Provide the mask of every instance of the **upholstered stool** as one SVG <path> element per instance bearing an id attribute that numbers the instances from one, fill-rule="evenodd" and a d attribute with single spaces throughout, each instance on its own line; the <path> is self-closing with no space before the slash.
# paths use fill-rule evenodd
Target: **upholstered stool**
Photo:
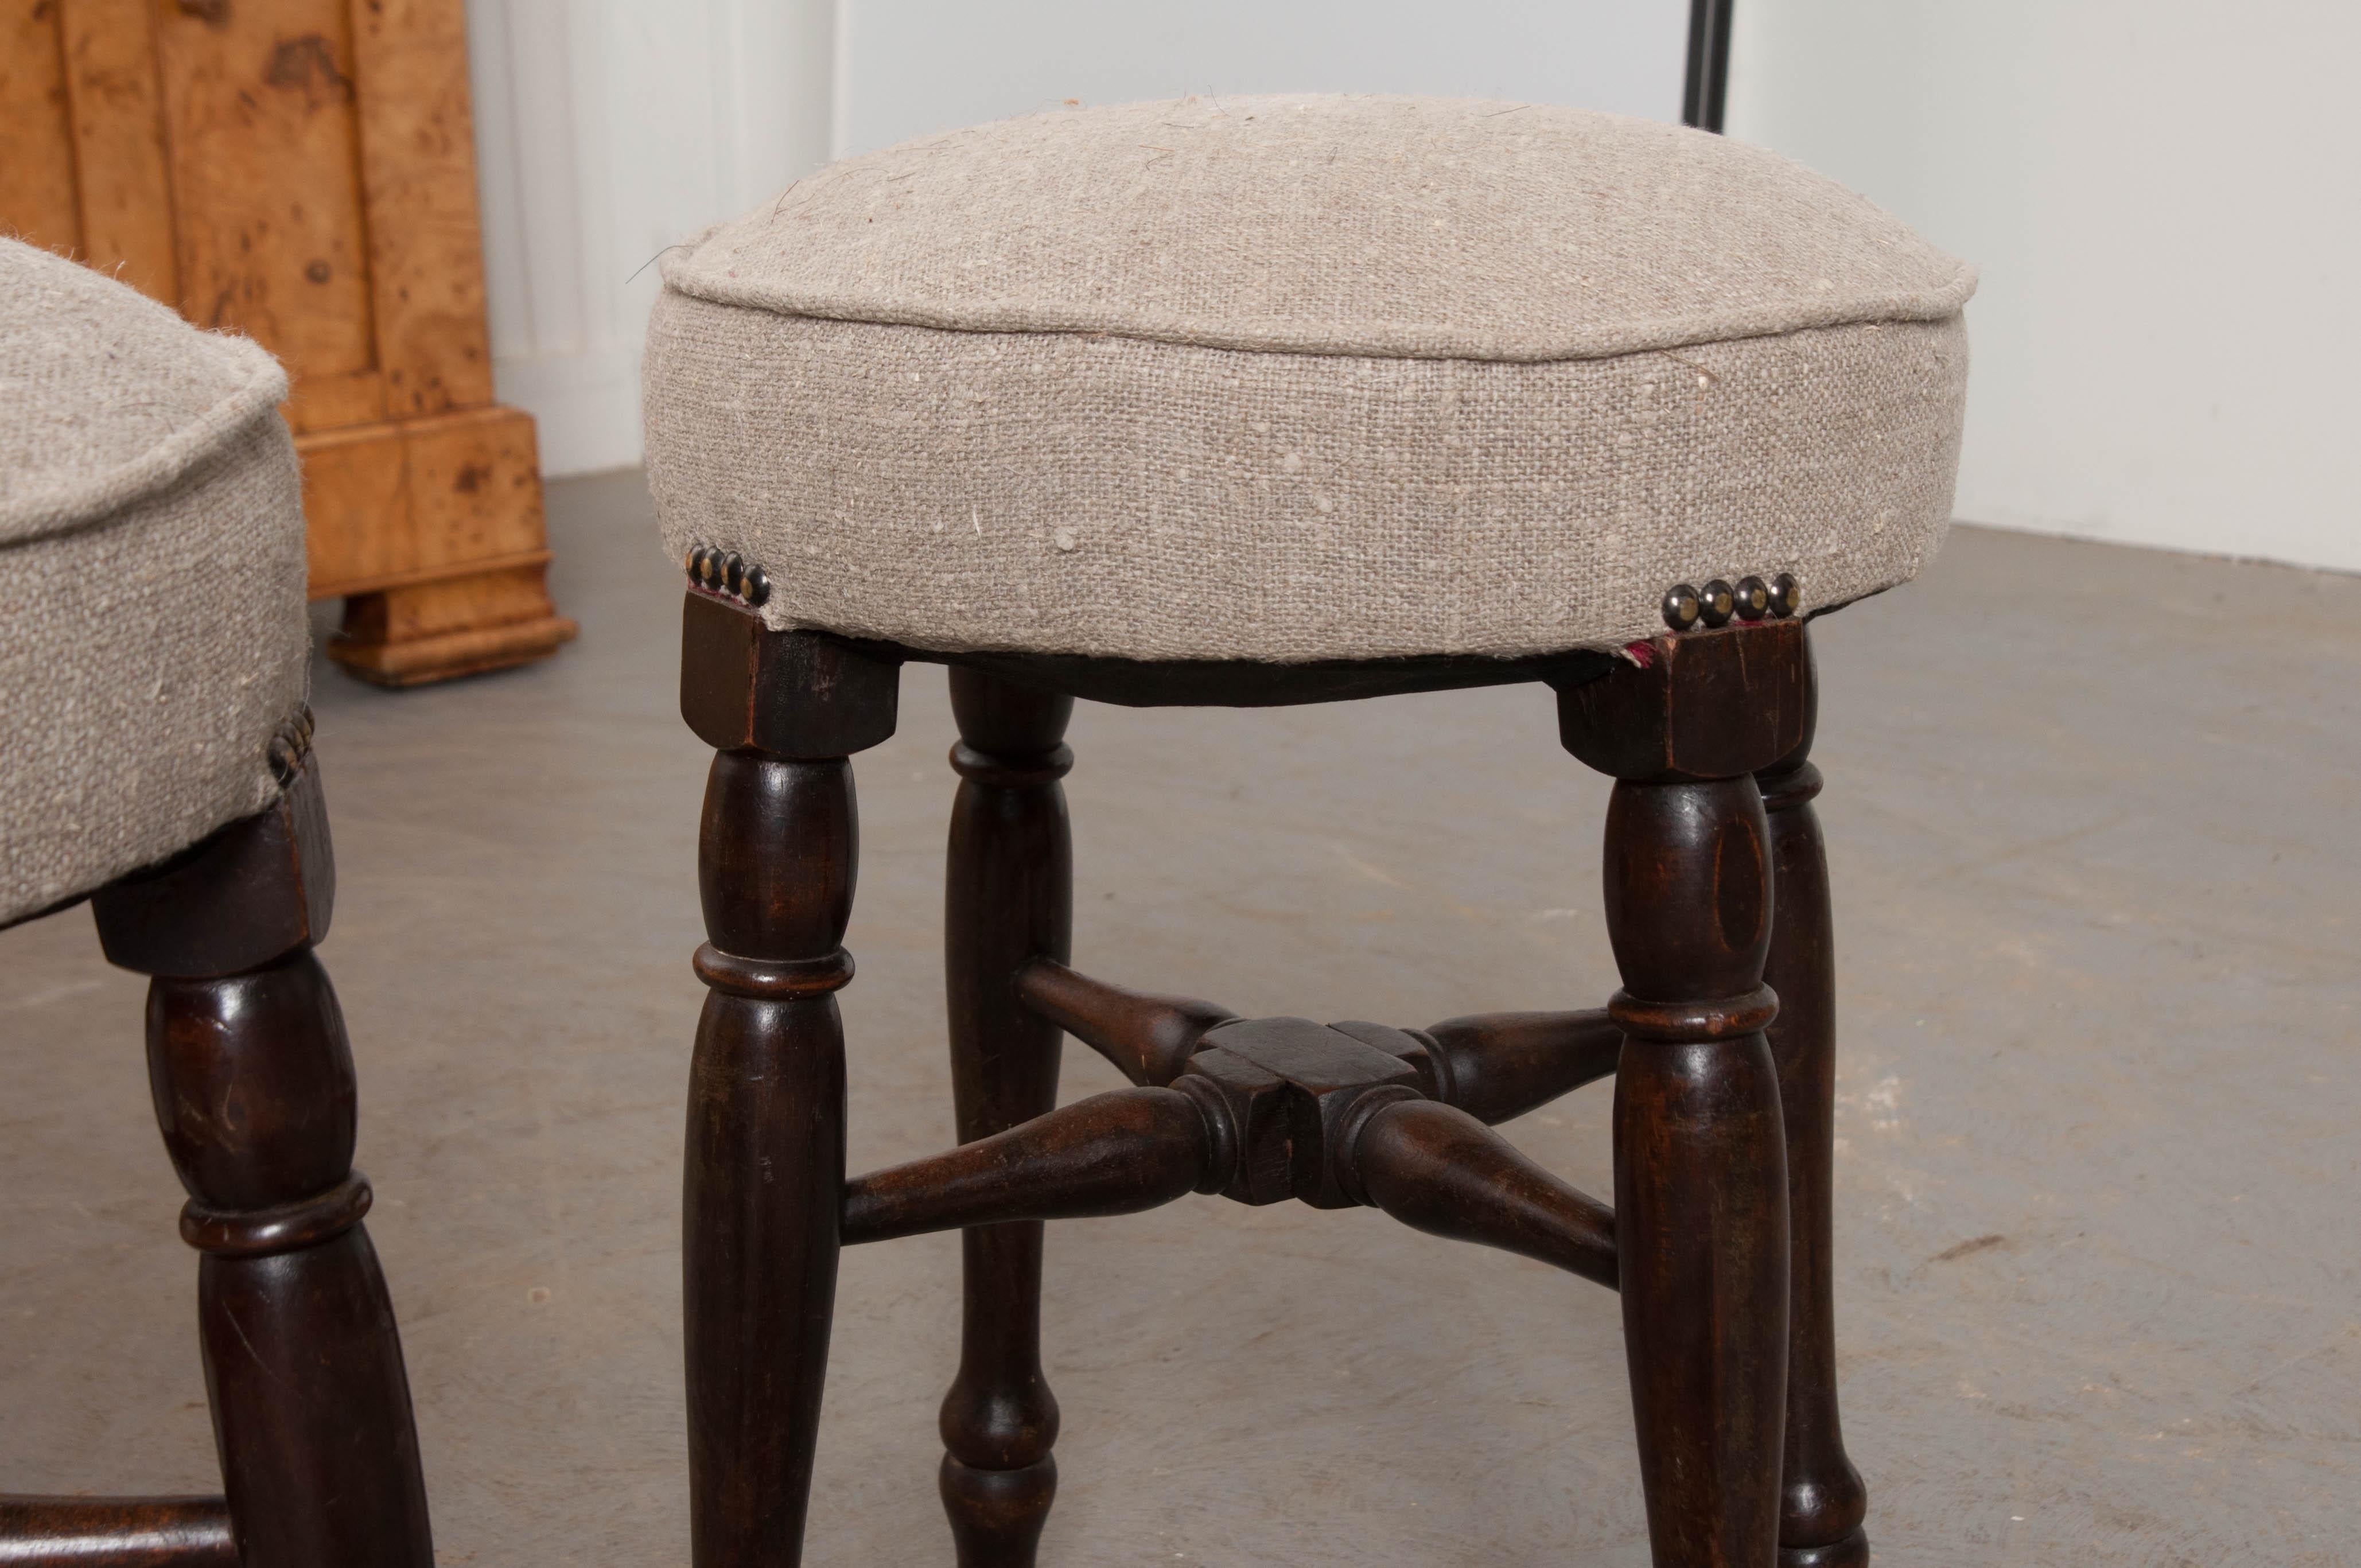
<path id="1" fill-rule="evenodd" d="M 247 340 L 202 332 L 130 289 L 54 255 L 0 239 L 0 927 L 89 899 L 107 959 L 150 976 L 147 1060 L 169 1157 L 189 1193 L 180 1234 L 199 1252 L 200 1332 L 225 1498 L 0 1497 L 0 1562 L 243 1564 L 243 1568 L 430 1568 L 427 1508 L 396 1323 L 362 1219 L 371 1190 L 351 1166 L 356 1124 L 354 1069 L 335 995 L 312 948 L 327 931 L 335 880 L 305 696 L 309 634 L 299 466 L 279 409 L 288 383 L 271 357 Z"/>
<path id="2" fill-rule="evenodd" d="M 1960 431 L 1971 273 L 1868 203 L 1769 153 L 1681 128 L 1529 104 L 1321 97 L 1173 103 L 1033 115 L 842 162 L 667 256 L 645 363 L 649 469 L 667 546 L 687 571 L 682 710 L 716 752 L 702 821 L 706 1004 L 693 1063 L 686 1202 L 687 1370 L 695 1561 L 704 1568 L 794 1563 L 799 1554 L 840 1246 L 965 1226 L 966 1339 L 943 1415 L 942 1493 L 962 1564 L 1030 1564 L 1054 1493 L 1057 1415 L 1037 1346 L 1043 1220 L 1134 1212 L 1194 1193 L 1379 1208 L 1418 1228 L 1523 1253 L 1620 1291 L 1651 1530 L 1659 1564 L 1861 1563 L 1865 1493 L 1839 1437 L 1829 1308 L 1832 974 L 1806 619 L 1908 579 L 1944 530 Z M 1606 828 L 1606 923 L 1625 985 L 1602 1009 L 1457 1018 L 1425 1029 L 1236 1017 L 1218 1004 L 1131 992 L 1072 970 L 1064 728 L 1074 703 L 1283 705 L 1510 682 L 1547 682 L 1568 751 L 1617 780 Z M 894 731 L 898 670 L 910 660 L 947 664 L 958 727 L 946 932 L 957 1151 L 847 1180 L 840 989 L 858 842 L 848 757 Z M 1489 1127 L 1604 1076 L 1616 1078 L 1613 1208 L 1531 1165 Z M 1061 1031 L 1104 1054 L 1138 1086 L 1052 1110 Z"/>

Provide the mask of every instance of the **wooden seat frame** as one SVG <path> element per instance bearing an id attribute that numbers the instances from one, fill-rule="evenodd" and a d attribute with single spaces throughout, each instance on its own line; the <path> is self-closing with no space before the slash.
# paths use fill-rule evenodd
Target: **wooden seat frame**
<path id="1" fill-rule="evenodd" d="M 434 1568 L 426 1499 L 399 1333 L 378 1258 L 363 1224 L 372 1190 L 351 1165 L 357 1128 L 356 1078 L 341 1011 L 313 948 L 326 935 L 335 891 L 333 855 L 307 715 L 282 734 L 273 754 L 284 787 L 271 807 L 225 826 L 181 856 L 109 884 L 89 897 L 108 960 L 152 977 L 146 1013 L 151 1095 L 170 1159 L 189 1194 L 180 1234 L 199 1252 L 199 1334 L 225 1495 L 163 1497 L 0 1497 L 0 1564 L 22 1568 Z"/>
<path id="2" fill-rule="evenodd" d="M 702 817 L 699 867 L 708 938 L 695 967 L 710 990 L 697 1030 L 689 1100 L 684 1235 L 693 1560 L 698 1568 L 774 1568 L 800 1560 L 840 1247 L 954 1227 L 964 1230 L 965 1327 L 961 1369 L 943 1404 L 940 1490 L 964 1568 L 1031 1565 L 1055 1489 L 1058 1414 L 1038 1349 L 1043 1221 L 1137 1212 L 1200 1191 L 1247 1201 L 1375 1206 L 1422 1230 L 1521 1252 L 1620 1291 L 1653 1558 L 1664 1568 L 1831 1568 L 1867 1563 L 1864 1489 L 1839 1437 L 1830 1310 L 1833 982 L 1825 852 L 1813 806 L 1815 680 L 1805 623 L 1774 619 L 1657 638 L 1621 660 L 1590 652 L 1523 662 L 1451 658 L 1320 665 L 1194 664 L 926 652 L 807 631 L 771 631 L 732 598 L 693 585 L 685 609 L 682 709 L 715 751 Z M 1567 751 L 1617 780 L 1606 826 L 1605 917 L 1624 986 L 1601 1010 L 1460 1017 L 1424 1030 L 1235 1016 L 1215 1003 L 1133 993 L 1071 970 L 1071 867 L 1062 735 L 1077 696 L 1135 705 L 1268 705 L 1537 679 L 1555 686 Z M 894 733 L 900 664 L 946 662 L 958 728 L 945 935 L 958 1149 L 848 1180 L 843 1040 L 834 993 L 853 973 L 841 942 L 852 903 L 858 845 L 850 756 Z M 1587 1082 L 1616 1078 L 1613 1208 L 1539 1169 L 1489 1128 Z M 1062 1032 L 1108 1057 L 1137 1086 L 1053 1109 Z"/>

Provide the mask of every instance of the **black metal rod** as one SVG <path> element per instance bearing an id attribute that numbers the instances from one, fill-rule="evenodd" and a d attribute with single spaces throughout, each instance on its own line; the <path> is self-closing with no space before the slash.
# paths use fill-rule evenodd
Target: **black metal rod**
<path id="1" fill-rule="evenodd" d="M 1723 131 L 1733 0 L 1692 0 L 1683 115 L 1685 125 L 1716 133 Z"/>

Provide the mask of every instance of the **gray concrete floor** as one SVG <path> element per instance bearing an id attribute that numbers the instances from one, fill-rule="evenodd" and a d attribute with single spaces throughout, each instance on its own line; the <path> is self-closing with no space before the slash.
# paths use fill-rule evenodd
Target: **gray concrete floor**
<path id="1" fill-rule="evenodd" d="M 2361 1564 L 2361 1154 L 2354 1070 L 2361 1023 L 2361 582 L 1963 528 L 1923 583 L 1822 623 L 1823 737 L 1843 990 L 1838 1293 L 1848 1435 L 1872 1488 L 1871 1534 L 1886 1564 Z M 363 1081 L 361 1151 L 414 1385 L 444 1563 L 653 1564 L 685 1561 L 676 1179 L 698 934 L 691 852 L 705 758 L 673 712 L 677 577 L 657 552 L 635 476 L 555 486 L 555 590 L 584 638 L 547 665 L 420 693 L 384 694 L 322 669 L 315 696 L 343 889 L 325 957 L 343 993 Z M 1646 1559 L 1615 1300 L 1537 1265 L 1404 1232 L 1381 1216 L 1198 1201 L 1052 1231 L 1047 1360 L 1067 1416 L 1046 1563 L 1640 1564 Z M 1602 785 L 1558 751 L 1544 695 L 1511 689 L 1257 713 L 1084 709 L 1073 725 L 1080 963 L 1107 976 L 1270 1012 L 1419 1024 L 1466 1011 L 1595 1002 L 1613 982 L 1595 910 Z M 179 1194 L 149 1121 L 138 1040 L 141 982 L 105 968 L 79 910 L 0 935 L 1 1489 L 132 1491 L 215 1487 L 192 1325 L 193 1261 L 173 1236 Z M 866 859 L 851 938 L 862 975 L 846 997 L 856 1168 L 928 1153 L 950 1139 L 938 948 L 949 717 L 939 671 L 911 669 L 900 736 L 857 762 Z M 933 1493 L 934 1407 L 956 1358 L 956 1243 L 939 1236 L 858 1250 L 846 1259 L 808 1560 L 836 1565 L 950 1561 Z M 1513 1124 L 1521 1147 L 1594 1192 L 1609 1188 L 1603 1087 Z M 1112 1069 L 1072 1051 L 1070 1094 L 1115 1087 Z"/>

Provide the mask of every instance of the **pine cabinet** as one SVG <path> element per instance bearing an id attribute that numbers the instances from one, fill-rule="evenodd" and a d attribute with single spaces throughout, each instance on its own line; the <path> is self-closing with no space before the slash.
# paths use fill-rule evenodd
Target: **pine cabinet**
<path id="1" fill-rule="evenodd" d="M 286 362 L 293 387 L 286 411 L 303 460 L 312 596 L 345 600 L 343 627 L 328 652 L 353 674 L 390 685 L 418 684 L 544 657 L 576 631 L 553 608 L 544 582 L 548 554 L 532 418 L 494 400 L 485 309 L 462 0 L 0 0 L 0 227 L 121 277 L 203 325 L 247 333 Z"/>

